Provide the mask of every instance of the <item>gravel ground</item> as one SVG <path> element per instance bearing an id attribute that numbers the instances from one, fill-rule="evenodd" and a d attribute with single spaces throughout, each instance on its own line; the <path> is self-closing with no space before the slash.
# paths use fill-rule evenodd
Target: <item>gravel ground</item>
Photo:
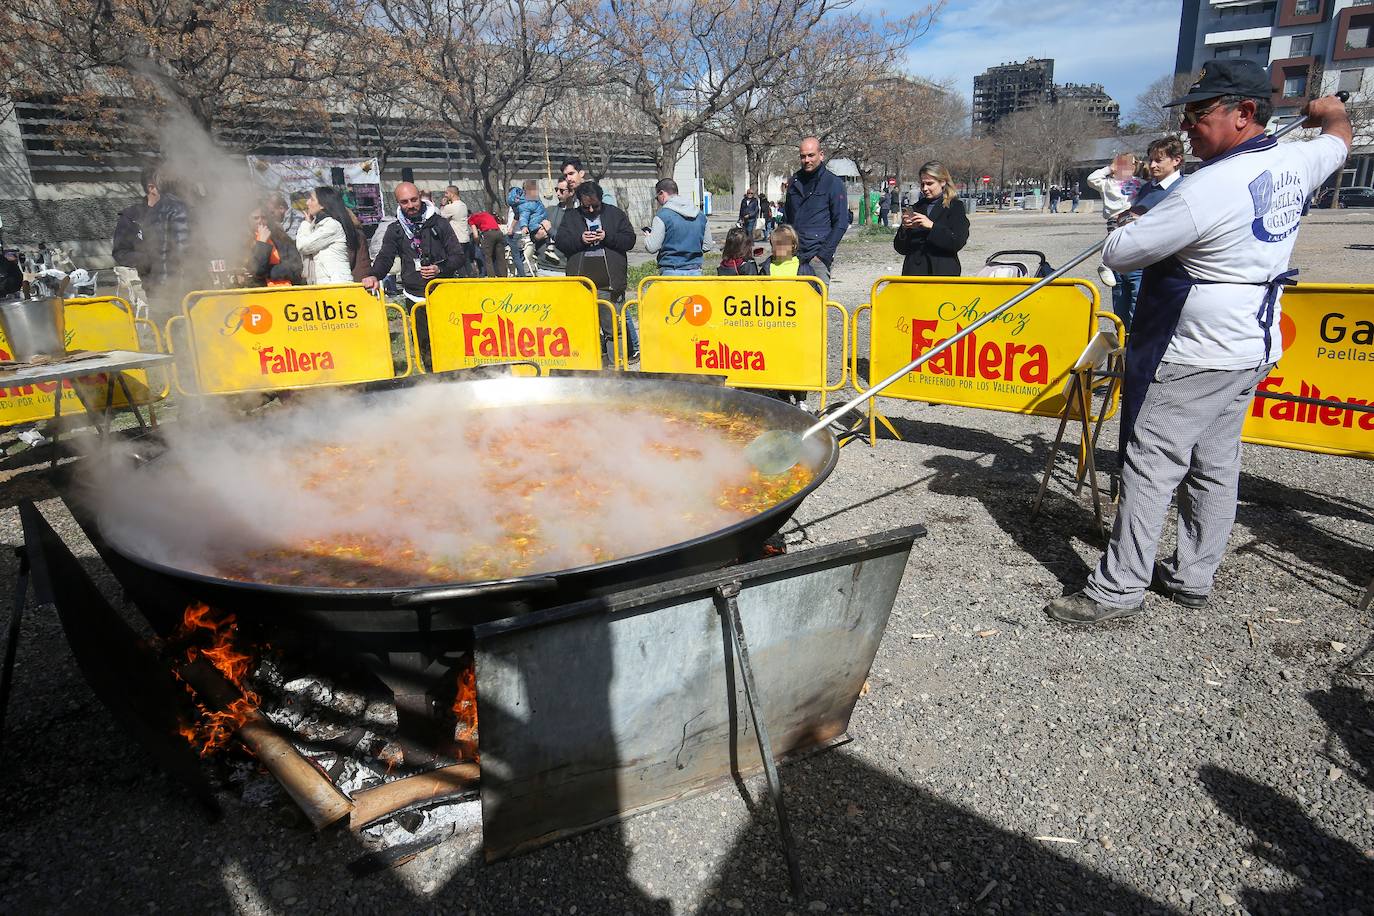
<path id="1" fill-rule="evenodd" d="M 348 835 L 312 836 L 285 803 L 257 804 L 222 791 L 226 818 L 209 826 L 125 738 L 78 675 L 51 609 L 29 610 L 0 763 L 0 912 L 561 912 L 1133 913 L 1137 912 L 1374 913 L 1374 716 L 1371 705 L 1370 617 L 1354 607 L 1374 568 L 1374 512 L 1367 465 L 1353 460 L 1246 446 L 1238 524 L 1210 606 L 1192 613 L 1151 594 L 1139 619 L 1087 632 L 1055 626 L 1040 613 L 1045 601 L 1081 584 L 1097 554 L 1090 506 L 1065 490 L 1066 462 L 1040 519 L 1028 519 L 1028 507 L 1055 427 L 1051 420 L 888 401 L 903 439 L 846 447 L 836 473 L 802 508 L 787 535 L 794 549 L 915 522 L 930 528 L 917 545 L 847 745 L 782 770 L 808 887 L 803 900 L 790 901 L 772 819 L 755 782 L 748 805 L 733 786 L 495 865 L 482 865 L 478 838 L 459 835 L 396 870 L 354 881 L 343 867 L 360 852 Z M 970 272 L 994 249 L 1035 245 L 1059 263 L 1097 238 L 1098 217 L 1012 213 L 976 216 L 964 266 Z M 1374 253 L 1345 247 L 1369 234 L 1374 217 L 1356 211 L 1309 216 L 1295 258 L 1305 281 L 1374 281 Z M 852 306 L 899 260 L 883 243 L 849 240 L 842 246 L 833 297 Z M 0 520 L 8 543 L 19 543 L 17 501 L 51 494 L 25 452 L 4 461 Z M 0 572 L 13 576 L 13 559 L 5 552 Z"/>

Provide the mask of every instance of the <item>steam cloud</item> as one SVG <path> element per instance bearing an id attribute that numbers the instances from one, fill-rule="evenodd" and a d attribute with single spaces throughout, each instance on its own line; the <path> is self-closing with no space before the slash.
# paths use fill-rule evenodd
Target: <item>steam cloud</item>
<path id="1" fill-rule="evenodd" d="M 588 545 L 604 549 L 606 559 L 632 555 L 700 536 L 738 521 L 749 513 L 720 505 L 722 493 L 747 481 L 751 471 L 740 446 L 720 431 L 674 422 L 653 407 L 544 405 L 466 410 L 454 385 L 430 384 L 363 401 L 325 394 L 304 398 L 259 421 L 227 421 L 221 417 L 191 418 L 167 428 L 168 450 L 155 461 L 135 470 L 128 452 L 96 461 L 82 496 L 95 512 L 105 537 L 134 555 L 174 567 L 214 575 L 255 568 L 254 554 L 320 541 L 330 545 L 363 532 L 391 547 L 410 541 L 423 556 L 461 570 L 460 579 L 480 579 L 555 571 L 589 564 Z M 532 524 L 535 535 L 532 566 L 496 570 L 464 567 L 475 556 L 495 555 L 496 567 L 519 560 L 506 546 L 510 536 Z M 417 585 L 394 572 L 367 584 Z"/>

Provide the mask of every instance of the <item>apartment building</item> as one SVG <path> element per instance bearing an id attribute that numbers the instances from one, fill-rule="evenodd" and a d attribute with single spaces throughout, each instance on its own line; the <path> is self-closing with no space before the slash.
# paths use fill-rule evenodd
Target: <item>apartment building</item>
<path id="1" fill-rule="evenodd" d="M 1276 114 L 1281 117 L 1293 117 L 1308 98 L 1344 90 L 1351 93 L 1352 118 L 1356 126 L 1356 144 L 1341 183 L 1374 186 L 1374 69 L 1374 0 L 1184 0 L 1175 72 L 1194 75 L 1208 60 L 1223 58 L 1251 59 L 1270 70 Z"/>
<path id="2" fill-rule="evenodd" d="M 973 126 L 975 133 L 986 134 L 1003 118 L 1014 113 L 1044 105 L 1066 104 L 1084 109 L 1102 120 L 1114 130 L 1119 124 L 1120 106 L 1106 91 L 1102 84 L 1054 84 L 1054 59 L 1028 58 L 1025 62 L 1004 64 L 990 68 L 974 77 Z"/>
<path id="3" fill-rule="evenodd" d="M 1114 130 L 1119 127 L 1120 104 L 1109 95 L 1101 83 L 1083 84 L 1068 83 L 1055 86 L 1053 92 L 1054 104 L 1080 108 L 1102 121 L 1107 126 Z"/>
<path id="4" fill-rule="evenodd" d="M 972 114 L 974 131 L 978 133 L 987 133 L 1002 118 L 1016 112 L 1053 102 L 1053 87 L 1054 60 L 1029 58 L 1025 62 L 1004 64 L 989 68 L 983 73 L 975 76 Z"/>

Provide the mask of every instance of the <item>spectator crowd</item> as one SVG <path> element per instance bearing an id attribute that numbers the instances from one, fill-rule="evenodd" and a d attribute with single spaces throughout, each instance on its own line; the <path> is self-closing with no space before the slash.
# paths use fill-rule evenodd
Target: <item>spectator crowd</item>
<path id="1" fill-rule="evenodd" d="M 358 282 L 414 304 L 423 302 L 429 281 L 441 278 L 531 276 L 552 272 L 587 278 L 602 301 L 617 307 L 627 296 L 629 253 L 640 243 L 654 258 L 658 275 L 701 275 L 707 253 L 717 251 L 705 212 L 667 178 L 654 185 L 655 210 L 649 224 L 637 231 L 613 195 L 575 156 L 563 160 L 548 204 L 535 178 L 510 186 L 501 211 L 471 207 L 455 185 L 428 193 L 406 180 L 394 188 L 394 208 L 370 226 L 360 219 L 350 191 L 324 184 L 293 200 L 279 192 L 267 194 L 250 213 L 239 261 L 210 259 L 210 285 L 240 287 Z M 781 183 L 776 201 L 751 186 L 740 200 L 736 225 L 723 240 L 717 274 L 815 277 L 828 284 L 839 245 L 854 219 L 843 180 L 829 169 L 820 139 L 808 136 L 798 144 L 798 169 Z M 904 191 L 890 178 L 860 201 L 860 220 L 895 229 L 892 242 L 904 275 L 958 276 L 964 270 L 958 254 L 970 238 L 969 211 L 948 168 L 934 160 L 919 168 L 919 184 Z M 158 167 L 142 173 L 143 198 L 120 213 L 113 241 L 115 263 L 137 273 L 150 297 L 174 306 L 182 290 L 201 283 L 185 276 L 204 253 L 195 253 L 189 204 Z M 1124 152 L 1085 179 L 1102 198 L 1102 214 L 1109 232 L 1126 216 L 1139 216 L 1179 178 L 1184 154 L 1179 138 L 1170 136 L 1150 144 L 1147 162 Z M 1101 278 L 1113 291 L 1113 309 L 1129 328 L 1140 272 L 1119 273 L 1102 267 Z M 1048 212 L 1077 211 L 1082 196 L 1078 181 L 1048 187 Z M 632 360 L 638 352 L 638 329 L 629 321 L 626 351 Z M 613 316 L 607 307 L 602 314 L 604 345 L 609 356 Z"/>

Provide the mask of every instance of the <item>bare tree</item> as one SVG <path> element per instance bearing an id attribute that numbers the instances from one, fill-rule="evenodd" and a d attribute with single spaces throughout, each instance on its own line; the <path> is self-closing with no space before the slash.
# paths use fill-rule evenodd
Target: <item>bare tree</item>
<path id="1" fill-rule="evenodd" d="M 351 32 L 345 64 L 335 83 L 331 100 L 330 134 L 340 144 L 377 159 L 381 170 L 385 170 L 389 159 L 402 148 L 418 138 L 440 138 L 448 129 L 437 117 L 437 100 L 426 86 L 416 85 L 411 70 L 409 51 L 404 42 L 380 29 L 362 26 Z"/>
<path id="2" fill-rule="evenodd" d="M 57 96 L 67 107 L 95 113 L 110 110 L 104 101 L 112 97 L 131 101 L 141 110 L 156 109 L 166 102 L 209 132 L 228 123 L 264 123 L 276 114 L 282 123 L 319 98 L 307 88 L 320 86 L 334 75 L 340 54 L 327 53 L 338 16 L 327 0 L 300 0 L 284 6 L 271 0 L 120 0 L 116 3 L 87 0 L 12 0 L 0 10 L 0 26 L 6 30 L 7 62 L 22 69 L 7 88 L 10 94 Z M 86 139 L 94 139 L 110 126 L 107 119 L 87 123 Z M 81 125 L 73 122 L 68 133 L 79 138 Z"/>
<path id="3" fill-rule="evenodd" d="M 1084 142 L 1111 133 L 1110 126 L 1097 116 L 1080 107 L 1060 105 L 1043 105 L 1017 112 L 999 121 L 993 136 L 994 143 L 1005 150 L 1009 161 L 1023 176 L 1043 179 L 1049 183 L 1060 183 L 1064 169 L 1077 159 Z"/>
<path id="4" fill-rule="evenodd" d="M 847 156 L 856 163 L 865 192 L 874 176 L 910 174 L 931 157 L 939 144 L 963 130 L 965 116 L 962 107 L 947 100 L 952 93 L 944 86 L 896 73 L 889 73 L 881 78 L 850 89 L 848 113 L 830 136 L 834 154 Z"/>
<path id="5" fill-rule="evenodd" d="M 1153 81 L 1136 99 L 1135 104 L 1128 117 L 1128 121 L 1144 133 L 1169 133 L 1177 130 L 1179 116 L 1177 110 L 1163 107 L 1170 101 L 1184 94 L 1195 78 L 1189 74 L 1165 74 Z"/>
<path id="6" fill-rule="evenodd" d="M 833 14 L 811 31 L 806 42 L 792 49 L 768 78 L 730 102 L 709 127 L 719 137 L 740 144 L 745 152 L 749 183 L 757 183 L 763 176 L 771 158 L 779 147 L 790 145 L 804 135 L 833 136 L 850 116 L 855 93 L 886 75 L 901 52 L 932 23 L 932 10 L 895 23 L 855 15 Z"/>
<path id="7" fill-rule="evenodd" d="M 412 80 L 421 84 L 438 106 L 437 114 L 472 151 L 489 206 L 496 207 L 510 178 L 542 157 L 543 118 L 556 103 L 589 51 L 585 31 L 574 26 L 590 7 L 582 0 L 360 0 L 367 4 L 360 13 L 368 21 L 376 21 L 399 40 L 414 45 L 414 35 L 424 36 L 426 43 L 406 56 Z"/>
<path id="8" fill-rule="evenodd" d="M 811 76 L 786 65 L 795 62 L 820 25 L 851 7 L 856 0 L 758 0 L 747 4 L 732 0 L 606 0 L 602 14 L 590 26 L 598 31 L 609 78 L 627 87 L 657 134 L 656 168 L 661 177 L 671 176 L 683 143 L 692 135 L 713 128 L 736 101 L 786 71 L 796 87 L 811 83 Z M 936 8 L 929 8 L 911 19 L 928 21 Z M 897 27 L 906 30 L 908 20 L 901 20 Z"/>
<path id="9" fill-rule="evenodd" d="M 627 139 L 636 137 L 647 139 L 653 130 L 633 98 L 623 85 L 601 83 L 600 65 L 590 61 L 574 79 L 572 88 L 549 113 L 547 121 L 556 126 L 565 139 L 571 132 L 575 150 L 592 176 L 601 177 L 609 174 L 615 161 L 626 153 Z M 556 169 L 558 164 L 555 160 L 551 168 Z"/>

